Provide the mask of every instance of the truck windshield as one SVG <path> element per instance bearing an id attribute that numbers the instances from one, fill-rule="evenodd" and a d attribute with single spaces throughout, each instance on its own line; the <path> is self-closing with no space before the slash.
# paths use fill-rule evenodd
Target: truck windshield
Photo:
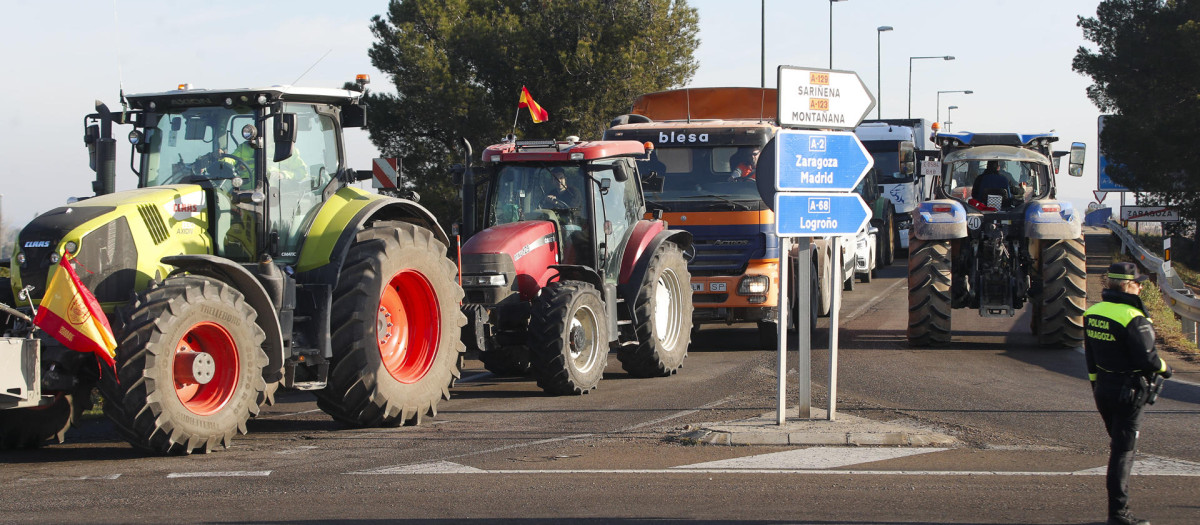
<path id="1" fill-rule="evenodd" d="M 911 142 L 893 141 L 863 141 L 864 145 L 875 161 L 873 169 L 877 173 L 879 184 L 901 184 L 915 181 L 914 166 L 914 153 Z M 903 169 L 907 165 L 908 169 Z"/>
<path id="2" fill-rule="evenodd" d="M 712 201 L 721 203 L 722 207 L 746 208 L 746 203 L 762 203 L 755 182 L 758 146 L 726 146 L 722 147 L 662 147 L 654 149 L 648 160 L 638 161 L 639 171 L 644 181 L 654 181 L 642 184 L 646 189 L 646 199 L 652 202 L 679 201 Z"/>
<path id="3" fill-rule="evenodd" d="M 255 113 L 250 107 L 195 107 L 159 114 L 148 115 L 148 124 L 145 131 L 148 148 L 142 182 L 143 187 L 183 183 L 200 179 L 231 179 L 236 175 L 253 182 L 253 151 L 241 138 L 241 127 L 255 122 Z"/>

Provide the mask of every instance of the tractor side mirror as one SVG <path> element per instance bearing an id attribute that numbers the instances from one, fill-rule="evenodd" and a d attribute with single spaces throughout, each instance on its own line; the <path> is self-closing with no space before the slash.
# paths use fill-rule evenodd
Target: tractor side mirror
<path id="1" fill-rule="evenodd" d="M 613 166 L 614 170 L 614 178 L 619 182 L 626 182 L 630 178 L 629 169 L 628 165 L 622 162 L 618 162 Z"/>
<path id="2" fill-rule="evenodd" d="M 86 127 L 85 130 L 84 141 L 88 149 L 89 161 L 89 166 L 92 171 L 95 171 L 97 166 L 97 144 L 100 137 L 100 132 L 98 124 L 94 124 Z"/>
<path id="3" fill-rule="evenodd" d="M 341 121 L 343 129 L 356 128 L 365 128 L 367 123 L 366 114 L 366 110 L 365 106 L 355 104 L 341 107 Z"/>
<path id="4" fill-rule="evenodd" d="M 296 129 L 297 121 L 296 114 L 292 113 L 280 113 L 275 115 L 273 133 L 274 131 L 275 149 L 273 159 L 274 162 L 282 162 L 292 156 L 297 133 Z"/>
<path id="5" fill-rule="evenodd" d="M 1074 142 L 1071 147 L 1069 155 L 1069 163 L 1068 174 L 1075 177 L 1080 177 L 1083 173 L 1083 167 L 1085 162 L 1086 152 L 1086 143 Z"/>

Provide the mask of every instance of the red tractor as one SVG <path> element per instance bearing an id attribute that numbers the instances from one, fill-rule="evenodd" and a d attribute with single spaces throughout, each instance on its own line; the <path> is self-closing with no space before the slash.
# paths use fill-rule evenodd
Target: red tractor
<path id="1" fill-rule="evenodd" d="M 483 167 L 470 168 L 470 148 L 467 144 L 467 166 L 455 171 L 462 178 L 463 202 L 461 269 L 467 319 L 463 341 L 478 352 L 485 367 L 498 375 L 523 375 L 532 371 L 540 387 L 550 394 L 583 394 L 596 387 L 604 372 L 610 347 L 616 351 L 625 371 L 636 377 L 672 376 L 682 365 L 691 337 L 692 307 L 687 260 L 693 246 L 690 233 L 669 229 L 661 218 L 645 219 L 646 211 L 635 161 L 646 157 L 648 147 L 636 141 L 582 142 L 572 136 L 568 140 L 510 141 L 488 147 L 482 154 Z"/>

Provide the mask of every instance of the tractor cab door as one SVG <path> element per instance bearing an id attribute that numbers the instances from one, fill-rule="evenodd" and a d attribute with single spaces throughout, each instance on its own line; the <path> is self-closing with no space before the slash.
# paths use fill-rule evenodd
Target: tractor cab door
<path id="1" fill-rule="evenodd" d="M 324 201 L 326 187 L 340 168 L 339 130 L 335 125 L 337 114 L 332 107 L 311 104 L 289 103 L 284 105 L 283 112 L 295 115 L 296 131 L 291 157 L 275 162 L 273 153 L 275 149 L 273 134 L 267 134 L 268 144 L 263 150 L 267 159 L 265 177 L 267 184 L 267 200 L 266 249 L 278 262 L 287 263 L 295 261 L 313 220 Z"/>
<path id="2" fill-rule="evenodd" d="M 619 275 L 622 257 L 633 228 L 641 216 L 643 205 L 636 181 L 632 178 L 621 182 L 616 179 L 614 170 L 597 170 L 593 169 L 593 179 L 591 193 L 595 209 L 594 234 L 597 244 L 598 268 L 603 269 L 606 284 L 616 285 Z M 629 159 L 605 159 L 594 162 L 598 166 L 612 165 L 623 162 L 628 173 L 638 173 Z"/>

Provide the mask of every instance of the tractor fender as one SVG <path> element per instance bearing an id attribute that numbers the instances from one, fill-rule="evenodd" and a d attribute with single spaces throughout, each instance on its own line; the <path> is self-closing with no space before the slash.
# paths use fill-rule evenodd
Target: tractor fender
<path id="1" fill-rule="evenodd" d="M 667 230 L 667 222 L 659 220 L 640 220 L 634 227 L 625 248 L 620 269 L 618 282 L 623 284 L 629 282 L 638 265 L 644 260 L 643 254 L 652 254 L 663 240 L 671 240 L 680 246 L 689 262 L 693 254 L 691 233 L 681 230 Z M 672 232 L 660 240 L 659 236 L 664 232 Z"/>
<path id="2" fill-rule="evenodd" d="M 950 199 L 939 199 L 922 202 L 912 213 L 912 231 L 917 239 L 926 240 L 943 240 L 963 238 L 967 237 L 967 213 L 961 202 Z"/>
<path id="3" fill-rule="evenodd" d="M 176 267 L 169 275 L 176 275 L 184 272 L 216 279 L 231 285 L 244 295 L 246 301 L 257 313 L 256 324 L 266 333 L 263 348 L 268 357 L 268 364 L 263 371 L 263 377 L 268 383 L 281 381 L 283 377 L 284 352 L 282 332 L 278 318 L 277 307 L 272 302 L 266 290 L 250 271 L 234 261 L 213 255 L 195 254 L 162 257 L 161 262 Z"/>
<path id="4" fill-rule="evenodd" d="M 369 193 L 358 188 L 348 186 L 340 189 L 327 200 L 313 221 L 295 267 L 297 272 L 306 272 L 324 267 L 331 267 L 334 280 L 358 232 L 371 222 L 382 221 L 398 221 L 412 223 L 430 230 L 439 241 L 449 248 L 450 240 L 431 213 L 422 206 L 413 201 Z"/>
<path id="5" fill-rule="evenodd" d="M 638 255 L 627 275 L 623 261 L 621 277 L 617 286 L 619 295 L 625 299 L 623 303 L 628 317 L 636 325 L 638 321 L 635 316 L 633 303 L 649 265 L 650 260 L 661 245 L 666 241 L 670 241 L 676 244 L 686 253 L 690 253 L 692 246 L 692 234 L 682 230 L 672 230 L 659 228 L 658 231 L 639 245 L 641 249 L 637 251 Z M 631 255 L 635 240 L 632 236 L 626 250 L 626 259 Z M 634 236 L 638 233 L 635 227 Z"/>
<path id="6" fill-rule="evenodd" d="M 1037 200 L 1028 204 L 1025 210 L 1024 230 L 1026 238 L 1033 239 L 1076 239 L 1081 238 L 1082 215 L 1069 201 Z"/>

